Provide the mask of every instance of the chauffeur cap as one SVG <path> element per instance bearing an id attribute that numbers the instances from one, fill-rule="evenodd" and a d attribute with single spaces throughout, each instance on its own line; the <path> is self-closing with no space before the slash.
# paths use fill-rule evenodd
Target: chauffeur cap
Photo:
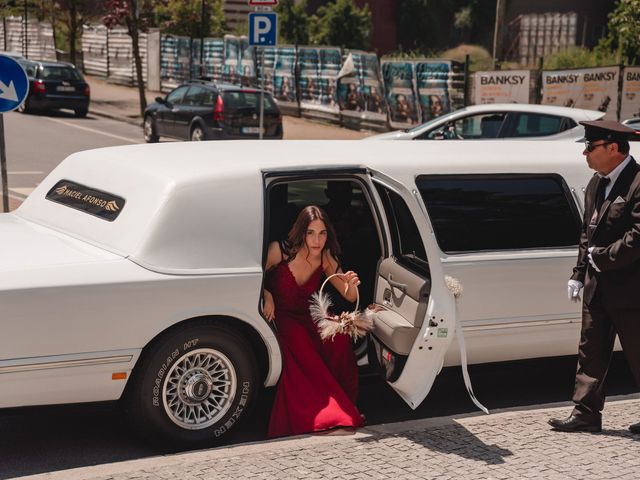
<path id="1" fill-rule="evenodd" d="M 615 142 L 618 141 L 628 141 L 632 139 L 636 136 L 636 131 L 618 122 L 606 120 L 598 120 L 596 121 L 583 121 L 578 122 L 585 127 L 585 140 L 589 141 L 606 140 Z"/>

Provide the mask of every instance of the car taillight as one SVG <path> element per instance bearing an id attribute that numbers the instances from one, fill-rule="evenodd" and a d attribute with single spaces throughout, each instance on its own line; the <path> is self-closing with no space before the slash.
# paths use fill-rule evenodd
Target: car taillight
<path id="1" fill-rule="evenodd" d="M 34 91 L 37 93 L 45 93 L 45 86 L 43 81 L 41 80 L 36 80 L 34 83 Z"/>
<path id="2" fill-rule="evenodd" d="M 90 86 L 87 84 L 85 87 L 84 92 L 84 96 L 89 97 L 90 97 Z"/>
<path id="3" fill-rule="evenodd" d="M 223 100 L 221 95 L 218 95 L 214 112 L 213 116 L 215 121 L 224 121 L 224 105 Z"/>

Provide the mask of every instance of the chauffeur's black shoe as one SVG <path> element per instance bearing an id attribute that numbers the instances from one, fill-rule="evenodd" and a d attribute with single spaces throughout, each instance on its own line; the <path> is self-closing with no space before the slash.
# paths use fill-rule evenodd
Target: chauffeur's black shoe
<path id="1" fill-rule="evenodd" d="M 632 433 L 636 434 L 640 434 L 640 421 L 639 423 L 633 424 L 629 426 L 629 429 Z"/>
<path id="2" fill-rule="evenodd" d="M 601 418 L 595 417 L 589 420 L 571 414 L 567 419 L 551 419 L 547 422 L 556 430 L 566 432 L 600 432 L 602 428 L 601 425 Z"/>

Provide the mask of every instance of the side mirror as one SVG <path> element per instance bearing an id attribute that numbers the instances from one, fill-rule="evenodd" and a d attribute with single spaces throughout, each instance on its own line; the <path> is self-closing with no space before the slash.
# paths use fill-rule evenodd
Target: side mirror
<path id="1" fill-rule="evenodd" d="M 165 103 L 165 99 L 163 97 L 157 96 L 159 97 L 155 97 L 155 101 L 158 103 L 164 104 Z"/>

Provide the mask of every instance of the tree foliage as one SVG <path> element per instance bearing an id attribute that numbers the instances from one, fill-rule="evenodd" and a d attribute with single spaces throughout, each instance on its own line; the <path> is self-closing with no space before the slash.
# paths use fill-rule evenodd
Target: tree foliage
<path id="1" fill-rule="evenodd" d="M 279 33 L 282 43 L 300 44 L 304 45 L 309 43 L 309 36 L 310 18 L 306 11 L 307 7 L 306 0 L 298 2 L 294 0 L 281 0 L 275 10 L 279 16 Z"/>
<path id="2" fill-rule="evenodd" d="M 570 48 L 552 54 L 545 57 L 543 68 L 552 70 L 572 68 L 582 68 L 604 66 L 611 65 L 616 63 L 615 55 L 608 51 L 597 49 L 591 50 L 581 47 L 568 47 Z"/>
<path id="3" fill-rule="evenodd" d="M 637 64 L 640 59 L 640 0 L 619 0 L 613 12 L 609 13 L 608 30 L 608 35 L 599 43 L 599 49 L 616 52 L 617 60 L 629 64 Z"/>
<path id="4" fill-rule="evenodd" d="M 191 36 L 196 38 L 213 36 L 218 37 L 222 37 L 227 31 L 227 26 L 223 8 L 223 0 L 167 0 L 157 5 L 156 12 L 159 26 L 166 32 L 177 35 Z M 204 21 L 203 23 L 202 9 L 204 3 Z"/>
<path id="5" fill-rule="evenodd" d="M 311 16 L 310 29 L 310 41 L 314 44 L 338 46 L 351 49 L 368 49 L 372 30 L 372 18 L 368 5 L 358 9 L 353 0 L 335 0 L 335 1 L 319 7 L 315 15 Z"/>

